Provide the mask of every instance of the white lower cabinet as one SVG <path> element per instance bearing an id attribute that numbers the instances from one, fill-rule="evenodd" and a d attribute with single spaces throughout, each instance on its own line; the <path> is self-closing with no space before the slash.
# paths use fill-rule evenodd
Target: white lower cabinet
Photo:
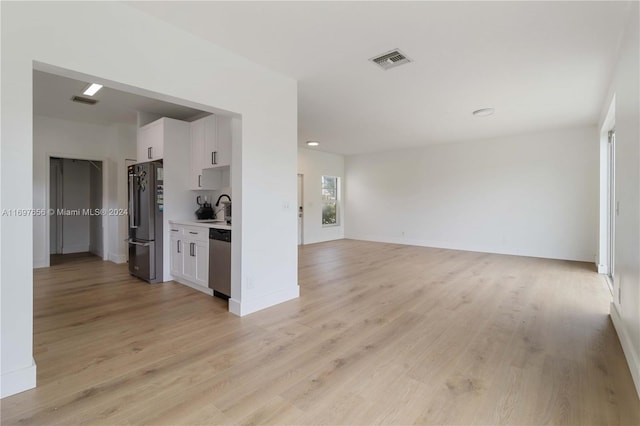
<path id="1" fill-rule="evenodd" d="M 171 236 L 170 240 L 171 244 L 170 260 L 171 264 L 171 274 L 177 281 L 212 295 L 212 292 L 208 285 L 209 253 L 208 228 L 204 227 L 177 225 L 172 224 L 170 228 L 171 232 Z"/>
<path id="2" fill-rule="evenodd" d="M 192 282 L 201 286 L 208 287 L 208 242 L 204 243 L 200 241 L 185 240 L 185 248 L 183 254 L 184 263 L 183 270 L 183 277 Z"/>
<path id="3" fill-rule="evenodd" d="M 184 244 L 182 235 L 174 235 L 173 233 L 175 228 L 172 228 L 172 232 L 170 240 L 171 248 L 170 256 L 171 268 L 171 274 L 175 276 L 176 275 L 182 275 L 184 262 L 183 253 L 184 248 L 183 247 Z"/>

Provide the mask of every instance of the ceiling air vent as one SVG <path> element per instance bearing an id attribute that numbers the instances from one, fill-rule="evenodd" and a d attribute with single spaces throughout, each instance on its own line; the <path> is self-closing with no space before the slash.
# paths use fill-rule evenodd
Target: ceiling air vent
<path id="1" fill-rule="evenodd" d="M 73 96 L 71 99 L 72 101 L 84 104 L 91 105 L 95 105 L 98 101 L 98 100 L 80 96 Z"/>
<path id="2" fill-rule="evenodd" d="M 398 49 L 393 50 L 377 56 L 370 59 L 369 60 L 379 66 L 384 70 L 386 70 L 397 67 L 404 64 L 412 62 L 405 54 Z"/>

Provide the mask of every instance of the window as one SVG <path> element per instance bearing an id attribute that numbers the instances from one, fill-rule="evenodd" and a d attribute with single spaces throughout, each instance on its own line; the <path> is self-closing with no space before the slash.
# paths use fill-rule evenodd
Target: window
<path id="1" fill-rule="evenodd" d="M 338 210 L 339 178 L 330 176 L 322 176 L 322 226 L 338 225 Z"/>

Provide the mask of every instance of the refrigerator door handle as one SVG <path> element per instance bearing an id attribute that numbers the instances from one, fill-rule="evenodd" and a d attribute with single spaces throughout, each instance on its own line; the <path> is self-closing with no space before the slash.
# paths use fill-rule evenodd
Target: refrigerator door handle
<path id="1" fill-rule="evenodd" d="M 124 240 L 131 244 L 139 246 L 146 247 L 150 246 L 150 243 L 143 243 L 134 241 L 130 239 L 128 239 Z"/>
<path id="2" fill-rule="evenodd" d="M 135 174 L 129 174 L 129 228 L 137 228 L 135 221 L 135 208 L 134 195 L 135 197 L 134 190 L 135 190 L 134 185 Z"/>

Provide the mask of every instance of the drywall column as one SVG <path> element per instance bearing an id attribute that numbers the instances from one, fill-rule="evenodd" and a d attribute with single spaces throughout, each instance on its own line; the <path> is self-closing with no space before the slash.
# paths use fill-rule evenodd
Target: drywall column
<path id="1" fill-rule="evenodd" d="M 30 208 L 33 204 L 32 67 L 74 78 L 93 78 L 114 88 L 204 110 L 217 108 L 242 115 L 241 155 L 233 159 L 234 227 L 241 226 L 241 232 L 234 234 L 234 244 L 240 244 L 241 258 L 239 274 L 232 274 L 232 312 L 242 315 L 297 297 L 296 190 L 297 82 L 122 3 L 116 2 L 2 2 L 2 87 L 2 155 L 0 159 L 2 208 Z M 2 396 L 8 395 L 33 386 L 35 382 L 35 366 L 32 361 L 32 256 L 33 248 L 31 217 L 1 218 L 2 240 L 0 247 L 2 325 L 0 336 L 2 351 Z M 98 20 L 86 21 L 85 16 L 101 16 Z M 100 50 L 100 55 L 86 55 L 92 49 Z M 265 223 L 265 212 L 269 212 L 269 224 Z"/>
<path id="2" fill-rule="evenodd" d="M 32 268 L 33 238 L 32 216 L 15 214 L 23 209 L 30 209 L 32 205 L 33 184 L 32 103 L 32 58 L 27 54 L 21 54 L 20 49 L 7 49 L 7 41 L 11 36 L 4 33 L 8 20 L 4 2 L 2 6 L 2 36 L 1 109 L 1 136 L 0 177 L 1 211 L 7 213 L 0 216 L 1 239 L 0 244 L 0 345 L 1 351 L 0 398 L 34 387 L 36 383 L 36 365 L 32 357 L 33 301 L 33 275 Z"/>

